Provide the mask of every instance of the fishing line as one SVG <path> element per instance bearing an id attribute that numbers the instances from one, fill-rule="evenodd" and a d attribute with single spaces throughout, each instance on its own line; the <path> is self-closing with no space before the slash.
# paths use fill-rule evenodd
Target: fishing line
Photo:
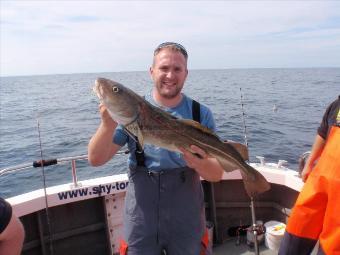
<path id="1" fill-rule="evenodd" d="M 245 144 L 247 147 L 248 148 L 247 130 L 245 119 L 246 115 L 245 116 L 244 106 L 243 99 L 243 95 L 241 87 L 240 88 L 240 96 L 241 102 L 242 118 L 243 122 L 244 134 L 244 138 Z"/>
<path id="2" fill-rule="evenodd" d="M 42 170 L 43 184 L 45 200 L 45 209 L 47 222 L 49 241 L 49 245 L 50 255 L 53 255 L 52 233 L 51 228 L 50 218 L 49 213 L 49 209 L 47 196 L 46 185 L 46 179 L 44 167 L 43 153 L 41 140 L 40 123 L 38 117 L 37 119 L 37 123 L 39 142 L 40 152 L 41 164 Z M 44 243 L 41 243 L 42 247 L 44 247 Z"/>

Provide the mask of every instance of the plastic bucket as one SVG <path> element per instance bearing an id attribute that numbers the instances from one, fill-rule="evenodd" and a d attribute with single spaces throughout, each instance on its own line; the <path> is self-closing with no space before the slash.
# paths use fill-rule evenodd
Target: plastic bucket
<path id="1" fill-rule="evenodd" d="M 265 240 L 265 246 L 270 249 L 276 251 L 278 251 L 285 231 L 286 226 L 284 223 L 276 221 L 268 221 L 270 222 L 267 222 L 263 225 L 266 227 Z"/>

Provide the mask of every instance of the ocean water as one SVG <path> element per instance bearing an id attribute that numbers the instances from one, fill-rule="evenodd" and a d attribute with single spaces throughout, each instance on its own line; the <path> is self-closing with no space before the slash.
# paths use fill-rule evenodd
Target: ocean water
<path id="1" fill-rule="evenodd" d="M 288 168 L 297 169 L 299 156 L 304 152 L 310 150 L 319 124 L 326 108 L 340 93 L 340 68 L 335 68 L 313 69 L 256 69 L 194 70 L 190 71 L 184 90 L 186 94 L 210 107 L 214 114 L 219 137 L 244 143 L 245 128 L 249 145 L 250 161 L 257 162 L 256 155 L 264 156 L 268 162 L 276 162 L 280 159 L 288 161 Z M 1 77 L 0 98 L 0 169 L 41 159 L 40 154 L 38 124 L 39 120 L 43 159 L 61 158 L 86 154 L 88 141 L 100 123 L 100 117 L 98 111 L 98 101 L 92 90 L 94 81 L 98 76 L 115 80 L 131 88 L 142 95 L 150 91 L 152 84 L 148 72 L 121 72 L 112 73 L 71 74 L 17 77 Z M 41 168 L 33 168 L 0 176 L 0 196 L 9 197 L 43 187 Z M 77 165 L 78 181 L 110 174 L 126 172 L 126 155 L 118 155 L 102 167 L 90 167 L 86 161 L 79 161 Z M 72 182 L 71 167 L 68 163 L 63 165 L 44 167 L 48 186 Z M 240 87 L 242 90 L 243 111 L 242 113 Z M 243 112 L 245 114 L 245 126 L 243 122 Z"/>

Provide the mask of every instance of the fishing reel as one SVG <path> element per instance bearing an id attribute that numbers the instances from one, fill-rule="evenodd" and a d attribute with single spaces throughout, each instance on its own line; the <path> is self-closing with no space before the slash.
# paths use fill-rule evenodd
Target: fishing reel
<path id="1" fill-rule="evenodd" d="M 254 245 L 255 239 L 255 233 L 256 231 L 257 243 L 261 244 L 264 240 L 266 229 L 262 221 L 257 221 L 255 225 L 247 225 L 239 226 L 236 230 L 236 241 L 235 245 L 238 246 L 241 244 L 241 239 L 242 239 L 244 243 L 244 238 L 241 238 L 246 235 L 246 243 L 251 247 L 255 246 Z"/>
<path id="2" fill-rule="evenodd" d="M 250 245 L 248 246 L 253 247 L 255 243 L 255 235 L 257 239 L 257 243 L 260 244 L 264 242 L 264 240 L 266 229 L 262 221 L 257 221 L 256 224 L 255 224 L 251 226 L 247 229 L 247 245 Z"/>

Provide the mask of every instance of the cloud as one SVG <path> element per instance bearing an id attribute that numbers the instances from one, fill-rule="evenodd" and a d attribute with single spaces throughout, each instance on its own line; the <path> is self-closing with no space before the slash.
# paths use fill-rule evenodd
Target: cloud
<path id="1" fill-rule="evenodd" d="M 101 20 L 100 17 L 94 16 L 84 15 L 80 15 L 78 16 L 73 16 L 68 18 L 68 21 L 71 22 L 77 22 L 81 23 L 86 22 L 95 22 Z"/>
<path id="2" fill-rule="evenodd" d="M 1 1 L 1 75 L 52 73 L 146 70 L 151 62 L 151 52 L 156 45 L 164 41 L 179 41 L 188 48 L 191 68 L 230 67 L 249 67 L 250 62 L 259 67 L 268 67 L 279 65 L 277 59 L 281 53 L 286 55 L 280 59 L 294 59 L 296 49 L 301 49 L 301 57 L 309 60 L 298 65 L 317 65 L 319 54 L 314 52 L 315 59 L 311 57 L 311 50 L 319 50 L 320 54 L 329 54 L 330 63 L 340 66 L 339 62 L 334 59 L 340 55 L 339 32 L 340 15 L 337 11 L 340 7 L 340 3 L 333 1 L 185 1 L 129 1 L 125 2 L 109 1 Z M 323 47 L 331 47 L 333 52 L 324 51 Z M 230 60 L 231 54 L 234 60 L 235 66 Z M 293 62 L 286 61 L 282 66 Z M 220 59 L 216 61 L 216 53 Z M 267 52 L 268 56 L 262 57 Z M 304 50 L 303 45 L 308 46 Z M 271 58 L 269 54 L 276 57 Z"/>

